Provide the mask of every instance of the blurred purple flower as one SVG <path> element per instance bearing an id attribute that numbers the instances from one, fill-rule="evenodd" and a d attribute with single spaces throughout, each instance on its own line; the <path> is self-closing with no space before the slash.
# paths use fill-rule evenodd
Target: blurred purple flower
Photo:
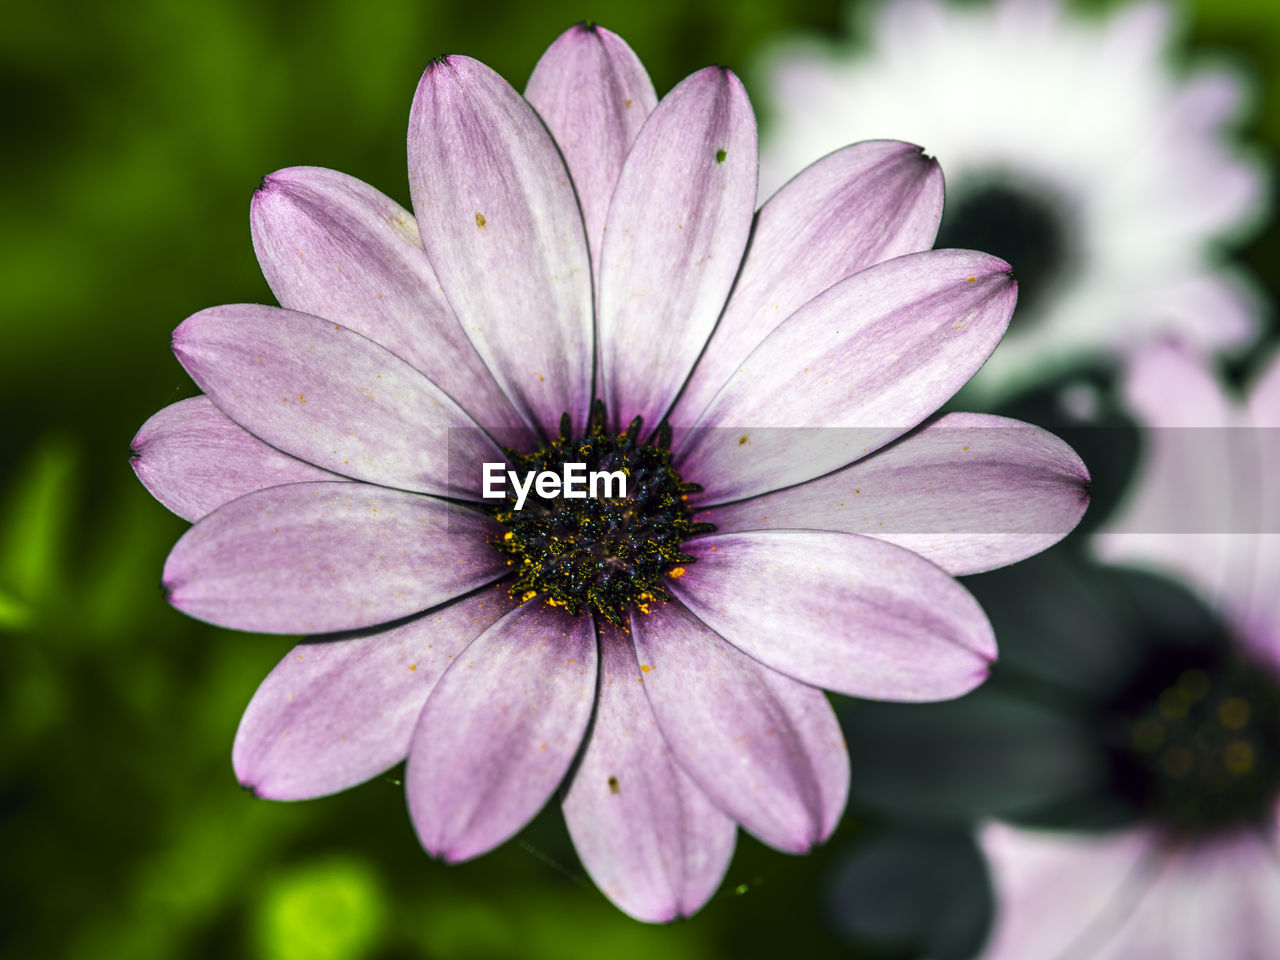
<path id="1" fill-rule="evenodd" d="M 933 0 L 889 0 L 849 6 L 860 15 L 852 26 L 857 43 L 834 46 L 814 40 L 790 40 L 768 53 L 773 124 L 762 139 L 762 185 L 767 192 L 813 159 L 851 140 L 885 133 L 921 144 L 940 160 L 948 176 L 948 206 L 939 237 L 941 245 L 975 247 L 1009 259 L 1021 279 L 1020 304 L 1011 330 L 973 385 L 993 394 L 1033 385 L 1067 364 L 1121 351 L 1153 335 L 1173 334 L 1206 350 L 1236 347 L 1255 335 L 1258 296 L 1250 279 L 1222 263 L 1217 241 L 1239 239 L 1266 221 L 1268 183 L 1264 164 L 1243 150 L 1234 133 L 1251 100 L 1245 73 L 1222 59 L 1188 72 L 1172 65 L 1177 36 L 1174 7 L 1162 2 L 1121 3 L 1099 17 L 1076 13 L 1059 0 L 1000 0 L 979 4 Z"/>
<path id="2" fill-rule="evenodd" d="M 829 836 L 843 809 L 850 773 L 840 730 L 819 685 L 853 695 L 910 701 L 954 697 L 981 683 L 996 649 L 984 612 L 952 576 L 1003 565 L 1043 549 L 1072 528 L 1085 508 L 1087 472 L 1069 447 L 1043 431 L 1001 418 L 953 414 L 913 430 L 978 369 L 1004 332 L 1016 294 L 1006 263 L 978 252 L 929 251 L 942 205 L 941 173 L 917 148 L 894 142 L 857 143 L 809 167 L 753 216 L 757 173 L 755 118 L 739 80 L 724 68 L 695 72 L 659 102 L 639 61 L 617 36 L 596 27 L 573 27 L 545 52 L 523 98 L 489 68 L 464 56 L 439 59 L 425 71 L 410 114 L 409 161 L 414 217 L 368 185 L 330 170 L 296 167 L 267 176 L 251 204 L 255 250 L 281 307 L 221 306 L 193 315 L 174 331 L 174 352 L 205 394 L 158 412 L 134 439 L 134 469 L 155 497 L 195 524 L 173 549 L 163 575 L 169 602 L 190 615 L 234 629 L 322 636 L 294 648 L 265 680 L 244 714 L 232 757 L 239 780 L 264 798 L 299 799 L 344 790 L 406 759 L 409 811 L 425 849 L 451 863 L 479 855 L 514 835 L 569 777 L 562 810 L 586 869 L 614 903 L 638 918 L 659 922 L 696 911 L 721 882 L 740 825 L 778 850 L 802 852 Z M 539 499 L 522 513 L 480 501 L 480 462 L 509 459 L 529 465 L 578 460 L 632 471 L 626 500 Z M 865 487 L 876 516 L 842 510 Z M 796 427 L 848 428 L 840 444 Z"/>
<path id="3" fill-rule="evenodd" d="M 1280 422 L 1280 356 L 1268 365 L 1241 405 L 1232 401 L 1204 362 L 1178 347 L 1164 343 L 1136 355 L 1127 378 L 1128 403 L 1146 427 L 1146 455 L 1131 505 L 1096 538 L 1097 551 L 1107 559 L 1149 566 L 1180 577 L 1214 605 L 1228 626 L 1231 644 L 1223 658 L 1186 670 L 1130 719 L 1126 740 L 1130 781 L 1145 799 L 1146 820 L 1134 829 L 1093 835 L 1023 830 L 996 823 L 982 834 L 1000 904 L 987 960 L 1047 960 L 1075 953 L 1105 960 L 1197 960 L 1209 956 L 1241 960 L 1280 956 L 1280 858 L 1276 847 L 1280 812 L 1280 533 L 1280 501 L 1274 493 L 1280 450 L 1272 438 Z M 1222 507 L 1252 518 L 1254 532 L 1237 532 Z M 1186 519 L 1206 513 L 1220 520 L 1203 533 Z"/>

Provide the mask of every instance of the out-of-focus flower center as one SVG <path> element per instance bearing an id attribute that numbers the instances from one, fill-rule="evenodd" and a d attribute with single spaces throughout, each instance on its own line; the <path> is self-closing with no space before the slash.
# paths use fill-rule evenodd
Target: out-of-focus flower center
<path id="1" fill-rule="evenodd" d="M 1050 190 L 1016 178 L 992 176 L 971 179 L 969 189 L 957 188 L 944 213 L 935 247 L 983 250 L 1005 259 L 1013 266 L 1019 281 L 1019 302 L 1014 321 L 1034 317 L 1038 308 L 1052 293 L 1053 287 L 1069 273 L 1076 254 L 1074 229 L 1067 203 Z"/>
<path id="2" fill-rule="evenodd" d="M 670 429 L 664 422 L 648 443 L 641 443 L 643 423 L 638 416 L 621 435 L 607 432 L 604 406 L 597 400 L 584 435 L 572 438 L 567 414 L 562 420 L 561 436 L 528 454 L 507 450 L 512 470 L 521 475 L 546 471 L 560 474 L 565 463 L 584 464 L 587 472 L 621 472 L 626 478 L 626 496 L 540 497 L 531 489 L 521 509 L 515 509 L 516 495 L 512 493 L 494 515 L 507 529 L 496 546 L 512 557 L 518 571 L 510 592 L 524 601 L 544 593 L 550 602 L 575 613 L 587 608 L 614 624 L 626 626 L 632 605 L 645 612 L 649 603 L 670 598 L 663 586 L 664 578 L 683 575 L 682 565 L 695 561 L 681 549 L 685 538 L 715 529 L 712 524 L 692 522 L 686 498 L 701 486 L 683 482 L 672 466 Z"/>
<path id="3" fill-rule="evenodd" d="M 1280 798 L 1280 682 L 1267 670 L 1232 658 L 1186 668 L 1129 717 L 1122 754 L 1132 767 L 1130 784 L 1136 788 L 1146 809 L 1171 829 L 1183 833 L 1202 833 L 1243 824 L 1267 822 Z"/>

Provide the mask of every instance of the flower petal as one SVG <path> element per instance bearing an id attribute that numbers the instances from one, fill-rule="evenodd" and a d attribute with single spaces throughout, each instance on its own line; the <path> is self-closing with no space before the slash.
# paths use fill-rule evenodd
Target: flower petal
<path id="1" fill-rule="evenodd" d="M 825 531 L 767 531 L 710 536 L 685 544 L 686 551 L 698 559 L 667 586 L 710 628 L 756 659 L 796 679 L 842 693 L 874 699 L 924 701 L 954 698 L 981 684 L 997 651 L 988 619 L 970 593 L 939 568 L 903 548 L 869 537 Z"/>
<path id="2" fill-rule="evenodd" d="M 653 604 L 648 614 L 632 612 L 632 631 L 646 691 L 663 734 L 681 765 L 716 804 L 764 842 L 788 852 L 805 852 L 829 836 L 844 809 L 849 783 L 849 764 L 840 727 L 822 691 L 777 674 L 733 647 L 678 603 Z"/>
<path id="3" fill-rule="evenodd" d="M 504 587 L 491 587 L 396 626 L 375 629 L 350 639 L 321 638 L 297 645 L 262 682 L 242 717 L 231 758 L 239 781 L 258 796 L 279 800 L 307 799 L 341 791 L 373 777 L 406 758 L 413 729 L 427 697 L 451 662 L 475 637 L 515 605 Z"/>
<path id="4" fill-rule="evenodd" d="M 502 461 L 502 453 L 453 400 L 409 364 L 365 337 L 330 321 L 291 311 L 258 305 L 231 305 L 211 308 L 189 317 L 173 333 L 173 349 L 183 366 L 223 413 L 267 443 L 310 463 L 356 479 L 419 492 L 475 498 L 479 482 L 481 461 Z"/>
<path id="5" fill-rule="evenodd" d="M 907 255 L 872 267 L 834 286 L 801 308 L 762 342 L 707 407 L 680 453 L 681 474 L 709 488 L 709 502 L 726 502 L 801 483 L 865 456 L 919 424 L 967 381 L 996 346 L 1007 325 L 1017 294 L 1006 262 L 977 252 L 944 250 Z"/>
<path id="6" fill-rule="evenodd" d="M 428 852 L 451 863 L 475 857 L 505 841 L 536 814 L 560 783 L 582 741 L 594 702 L 597 661 L 596 641 L 590 616 L 571 616 L 537 598 L 522 605 L 484 632 L 456 659 L 427 700 L 412 739 L 406 776 L 409 807 L 419 838 Z"/>
<path id="7" fill-rule="evenodd" d="M 1173 343 L 1160 343 L 1141 350 L 1131 358 L 1123 388 L 1128 407 L 1145 427 L 1140 462 L 1129 498 L 1093 540 L 1098 555 L 1106 561 L 1154 568 L 1188 582 L 1210 601 L 1239 609 L 1238 587 L 1245 582 L 1252 557 L 1233 533 L 1243 528 L 1261 500 L 1253 452 L 1239 442 L 1249 432 L 1233 429 L 1245 424 L 1239 410 L 1233 408 L 1224 387 L 1206 363 Z"/>
<path id="8" fill-rule="evenodd" d="M 659 103 L 642 130 L 624 166 L 609 209 L 601 259 L 599 293 L 600 360 L 607 408 L 619 424 L 639 415 L 654 427 L 667 411 L 701 351 L 727 299 L 750 233 L 757 183 L 757 145 L 754 115 L 740 80 L 725 68 L 707 68 L 682 81 Z"/>
<path id="9" fill-rule="evenodd" d="M 364 628 L 422 611 L 508 574 L 508 564 L 488 540 L 499 535 L 501 529 L 484 515 L 428 497 L 357 483 L 297 483 L 258 491 L 224 505 L 189 529 L 173 548 L 164 566 L 163 585 L 170 603 L 187 614 L 225 627 L 271 633 L 322 633 Z"/>
<path id="10" fill-rule="evenodd" d="M 358 179 L 322 167 L 293 167 L 268 175 L 252 199 L 251 222 L 254 247 L 266 278 L 282 307 L 332 320 L 367 337 L 411 364 L 458 402 L 484 427 L 517 434 L 502 442 L 528 441 L 528 432 L 517 428 L 523 423 L 493 379 L 448 305 L 422 246 L 413 216 L 391 199 Z"/>
<path id="11" fill-rule="evenodd" d="M 1280 581 L 1280 500 L 1273 493 L 1260 498 L 1257 528 L 1261 532 L 1254 538 L 1252 570 L 1240 592 L 1240 619 L 1242 631 L 1255 650 L 1280 667 L 1280 593 L 1274 588 Z M 1275 354 L 1263 368 L 1250 389 L 1247 401 L 1248 421 L 1258 449 L 1257 473 L 1261 489 L 1274 491 L 1274 477 L 1280 476 L 1280 354 Z"/>
<path id="12" fill-rule="evenodd" d="M 985 960 L 1053 960 L 1067 955 L 1088 934 L 1093 947 L 1126 920 L 1161 868 L 1162 859 L 1152 834 L 1144 829 L 1102 834 L 1076 834 L 1026 830 L 993 823 L 981 832 L 981 842 L 989 863 L 998 905 L 995 924 L 982 956 Z"/>
<path id="13" fill-rule="evenodd" d="M 914 145 L 893 141 L 868 141 L 848 146 L 812 164 L 778 191 L 758 212 L 749 248 L 731 297 L 670 418 L 674 425 L 691 425 L 717 392 L 764 338 L 801 306 L 837 282 L 882 261 L 931 248 L 938 229 L 943 203 L 943 178 L 937 162 Z"/>
<path id="14" fill-rule="evenodd" d="M 207 396 L 184 399 L 162 409 L 146 421 L 132 442 L 131 466 L 148 491 L 175 514 L 194 522 L 225 503 L 254 490 L 297 482 L 344 479 L 336 475 L 283 453 L 253 436 L 222 414 Z"/>
<path id="15" fill-rule="evenodd" d="M 543 54 L 531 76 L 524 95 L 545 122 L 562 153 L 575 186 L 586 230 L 592 263 L 598 273 L 606 215 L 621 169 L 640 129 L 657 103 L 656 92 L 641 62 L 628 45 L 614 33 L 596 25 L 578 24 L 563 33 Z"/>
<path id="16" fill-rule="evenodd" d="M 1239 958 L 1243 960 L 1262 960 L 1280 955 L 1280 869 L 1272 836 L 1259 831 L 1246 829 L 1171 851 L 1168 864 L 1157 874 L 1152 870 L 1149 890 L 1143 891 L 1131 911 L 1097 953 L 1098 960 L 1198 960 L 1205 957 Z"/>
<path id="17" fill-rule="evenodd" d="M 718 532 L 796 528 L 834 530 L 873 536 L 912 550 L 954 575 L 972 574 L 1010 564 L 1044 550 L 1076 527 L 1088 503 L 1089 472 L 1074 451 L 1054 434 L 1020 421 L 989 415 L 953 413 L 943 416 L 889 446 L 837 472 L 794 487 L 706 511 L 697 518 L 716 524 Z"/>
<path id="18" fill-rule="evenodd" d="M 454 311 L 474 346 L 518 410 L 551 437 L 558 433 L 561 415 L 568 411 L 576 428 L 583 427 L 591 394 L 593 325 L 590 263 L 581 214 L 564 162 L 540 118 L 510 85 L 486 65 L 466 57 L 452 56 L 435 61 L 424 73 L 412 106 L 408 143 L 411 194 L 424 248 Z"/>
<path id="19" fill-rule="evenodd" d="M 686 775 L 667 746 L 639 680 L 642 675 L 629 637 L 607 623 L 600 633 L 601 673 L 600 694 L 591 734 L 563 804 L 566 823 L 582 862 L 597 885 L 617 906 L 635 918 L 650 922 L 664 922 L 696 912 L 720 885 L 735 846 L 736 826 Z"/>

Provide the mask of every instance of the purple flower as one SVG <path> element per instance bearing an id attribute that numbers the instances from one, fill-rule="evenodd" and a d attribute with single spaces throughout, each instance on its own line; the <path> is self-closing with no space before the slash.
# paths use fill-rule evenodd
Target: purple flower
<path id="1" fill-rule="evenodd" d="M 563 783 L 566 824 L 589 874 L 623 911 L 652 922 L 692 913 L 714 892 L 729 863 L 738 824 L 781 851 L 803 852 L 830 835 L 843 809 L 850 771 L 840 729 L 819 686 L 862 697 L 923 701 L 960 695 L 983 680 L 996 648 L 985 614 L 952 576 L 1000 566 L 1041 550 L 1072 528 L 1085 508 L 1087 472 L 1071 450 L 1046 432 L 1001 418 L 951 413 L 920 426 L 982 364 L 1005 330 L 1016 296 L 1008 264 L 978 252 L 930 251 L 942 204 L 941 172 L 918 148 L 895 142 L 858 143 L 815 163 L 756 212 L 756 128 L 747 95 L 731 71 L 712 67 L 690 76 L 659 102 L 637 57 L 611 32 L 581 25 L 563 34 L 540 60 L 523 98 L 489 68 L 464 56 L 439 59 L 425 71 L 410 114 L 409 161 L 414 217 L 366 184 L 327 169 L 291 168 L 266 177 L 251 206 L 255 249 L 280 306 L 222 306 L 193 315 L 174 331 L 174 352 L 205 394 L 160 411 L 135 438 L 135 470 L 152 493 L 194 525 L 175 547 L 163 571 L 169 602 L 190 615 L 238 630 L 323 635 L 296 647 L 265 680 L 245 712 L 232 755 L 239 780 L 262 797 L 299 800 L 348 788 L 406 759 L 410 814 L 427 852 L 451 862 L 479 855 L 514 835 Z M 524 511 L 481 498 L 481 462 L 550 467 L 581 458 L 632 480 L 625 499 L 536 497 Z"/>
<path id="2" fill-rule="evenodd" d="M 1259 958 L 1280 956 L 1280 864 L 1276 847 L 1280 810 L 1280 563 L 1280 506 L 1273 489 L 1280 458 L 1273 431 L 1280 426 L 1280 358 L 1274 358 L 1255 382 L 1244 405 L 1231 400 L 1203 361 L 1168 343 L 1137 353 L 1128 372 L 1127 401 L 1145 427 L 1145 456 L 1135 494 L 1125 511 L 1096 537 L 1098 552 L 1108 559 L 1145 565 L 1179 577 L 1213 605 L 1226 626 L 1227 644 L 1204 645 L 1193 667 L 1179 667 L 1174 653 L 1170 681 L 1150 690 L 1146 709 L 1132 710 L 1116 728 L 1122 782 L 1141 800 L 1143 819 L 1125 830 L 1091 834 L 1026 830 L 994 823 L 983 834 L 1000 908 L 985 958 L 992 960 L 1050 960 L 1075 949 L 1099 960 L 1199 960 L 1204 957 Z"/>

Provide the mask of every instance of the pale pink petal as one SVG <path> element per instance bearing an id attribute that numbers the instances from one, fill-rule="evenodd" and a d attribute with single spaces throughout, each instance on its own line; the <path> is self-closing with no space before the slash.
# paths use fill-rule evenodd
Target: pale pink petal
<path id="1" fill-rule="evenodd" d="M 704 412 L 679 455 L 682 476 L 707 487 L 704 503 L 728 502 L 800 483 L 860 459 L 919 424 L 967 381 L 989 355 L 1005 331 L 1017 294 L 1007 263 L 981 253 L 945 250 L 906 255 L 870 268 L 838 284 L 803 307 L 769 335 L 742 364 Z"/>
<path id="2" fill-rule="evenodd" d="M 748 251 L 728 305 L 669 419 L 677 426 L 692 424 L 718 390 L 766 336 L 805 303 L 839 281 L 884 260 L 931 248 L 938 229 L 943 203 L 943 179 L 937 162 L 912 145 L 894 141 L 870 141 L 852 145 L 817 161 L 780 189 L 759 211 Z"/>
<path id="3" fill-rule="evenodd" d="M 640 129 L 658 101 L 655 90 L 641 62 L 628 45 L 613 32 L 593 24 L 578 24 L 563 33 L 543 54 L 531 76 L 524 95 L 545 122 L 564 157 L 580 203 L 593 266 L 598 272 L 607 210 L 624 163 Z"/>
<path id="4" fill-rule="evenodd" d="M 474 638 L 515 605 L 506 588 L 493 586 L 403 623 L 346 639 L 323 638 L 296 646 L 261 683 L 241 719 L 231 759 L 239 781 L 258 796 L 279 800 L 306 799 L 340 791 L 362 782 L 404 760 L 422 705 L 449 664 Z"/>
<path id="5" fill-rule="evenodd" d="M 501 553 L 489 541 L 501 535 L 501 527 L 482 514 L 429 497 L 358 483 L 298 483 L 257 491 L 226 504 L 196 523 L 176 544 L 166 561 L 162 582 L 170 603 L 191 616 L 226 627 L 269 633 L 304 634 L 364 628 L 422 611 L 504 576 L 510 569 Z"/>
<path id="6" fill-rule="evenodd" d="M 599 293 L 599 350 L 606 406 L 616 422 L 624 424 L 639 414 L 653 428 L 667 411 L 706 342 L 731 290 L 751 230 L 758 171 L 756 127 L 751 107 L 740 80 L 725 68 L 706 68 L 685 79 L 659 103 L 642 130 L 624 166 L 608 212 L 601 259 Z"/>
<path id="7" fill-rule="evenodd" d="M 332 320 L 367 337 L 411 364 L 445 391 L 486 428 L 502 432 L 506 444 L 529 440 L 522 422 L 489 373 L 449 307 L 420 242 L 417 226 L 411 214 L 385 195 L 357 179 L 335 171 L 316 167 L 293 167 L 268 175 L 253 198 L 250 217 L 255 251 L 266 278 L 282 307 Z"/>
<path id="8" fill-rule="evenodd" d="M 1056 960 L 1073 955 L 1096 957 L 1098 949 L 1124 923 L 1165 864 L 1155 837 L 1144 829 L 1094 835 L 1027 830 L 994 823 L 981 832 L 982 845 L 989 863 L 997 901 L 996 919 L 981 960 Z"/>
<path id="9" fill-rule="evenodd" d="M 1236 429 L 1246 422 L 1206 362 L 1171 342 L 1150 345 L 1131 356 L 1124 383 L 1125 401 L 1144 430 L 1138 470 L 1125 502 L 1093 542 L 1099 557 L 1110 562 L 1149 567 L 1186 581 L 1210 601 L 1239 611 L 1245 599 L 1240 595 L 1253 559 L 1251 546 L 1238 534 L 1257 518 L 1260 500 L 1256 456 L 1249 431 Z"/>
<path id="10" fill-rule="evenodd" d="M 1253 537 L 1252 564 L 1244 589 L 1240 593 L 1239 622 L 1244 638 L 1259 653 L 1280 667 L 1280 561 L 1280 498 L 1276 494 L 1276 478 L 1280 476 L 1280 354 L 1275 354 L 1263 368 L 1248 395 L 1247 414 L 1257 458 L 1259 489 L 1264 492 L 1259 501 L 1258 534 Z"/>
<path id="11" fill-rule="evenodd" d="M 290 483 L 344 478 L 287 455 L 261 441 L 222 414 L 207 397 L 199 396 L 172 403 L 149 418 L 132 441 L 131 466 L 148 491 L 175 514 L 194 522 L 223 504 L 255 490 Z"/>
<path id="12" fill-rule="evenodd" d="M 604 894 L 629 915 L 648 922 L 665 922 L 697 912 L 720 884 L 735 846 L 736 826 L 686 775 L 668 748 L 640 681 L 643 677 L 629 637 L 606 623 L 600 637 L 601 671 L 599 699 L 590 736 L 562 806 L 567 826 L 586 871 Z"/>
<path id="13" fill-rule="evenodd" d="M 409 808 L 418 836 L 428 852 L 451 863 L 478 856 L 508 839 L 538 812 L 560 783 L 580 745 L 593 709 L 597 668 L 596 640 L 590 615 L 571 616 L 537 598 L 522 605 L 484 632 L 454 660 L 428 699 L 412 737 L 406 777 Z"/>
<path id="14" fill-rule="evenodd" d="M 188 318 L 173 333 L 173 350 L 189 374 L 223 413 L 265 442 L 300 459 L 348 477 L 418 492 L 477 498 L 482 462 L 503 460 L 500 451 L 467 414 L 437 386 L 403 360 L 368 339 L 336 323 L 292 311 L 258 305 L 231 305 L 209 308 Z"/>
<path id="15" fill-rule="evenodd" d="M 1273 838 L 1251 830 L 1193 842 L 1171 853 L 1166 867 L 1150 878 L 1150 885 L 1121 925 L 1106 939 L 1097 953 L 1098 960 L 1203 960 L 1210 957 L 1237 960 L 1269 960 L 1280 955 L 1280 861 Z"/>
<path id="16" fill-rule="evenodd" d="M 944 571 L 901 547 L 869 537 L 826 531 L 766 531 L 711 536 L 685 544 L 686 551 L 698 559 L 667 585 L 707 626 L 754 658 L 798 680 L 846 694 L 874 699 L 923 701 L 947 699 L 966 693 L 984 680 L 997 652 L 991 626 L 974 597 Z"/>
<path id="17" fill-rule="evenodd" d="M 593 327 L 591 269 L 581 214 L 565 164 L 541 120 L 525 100 L 491 68 L 468 57 L 450 56 L 431 63 L 420 81 L 411 111 L 408 142 L 410 187 L 422 243 L 453 310 L 484 361 L 517 409 L 548 436 L 557 435 L 562 413 L 569 413 L 576 428 L 583 427 L 591 394 Z"/>
<path id="18" fill-rule="evenodd" d="M 665 738 L 681 765 L 714 802 L 762 841 L 787 852 L 805 852 L 828 837 L 843 811 L 849 784 L 848 756 L 838 722 L 822 691 L 778 674 L 734 648 L 678 603 L 653 604 L 648 613 L 632 611 L 631 624 L 644 687 Z"/>
<path id="19" fill-rule="evenodd" d="M 911 549 L 954 575 L 971 574 L 1010 564 L 1046 549 L 1076 527 L 1088 503 L 1089 474 L 1080 459 L 1065 442 L 1039 427 L 997 416 L 953 413 L 942 416 L 916 432 L 839 471 L 801 485 L 698 513 L 697 519 L 715 524 L 719 533 L 768 529 L 807 528 L 869 535 Z"/>

